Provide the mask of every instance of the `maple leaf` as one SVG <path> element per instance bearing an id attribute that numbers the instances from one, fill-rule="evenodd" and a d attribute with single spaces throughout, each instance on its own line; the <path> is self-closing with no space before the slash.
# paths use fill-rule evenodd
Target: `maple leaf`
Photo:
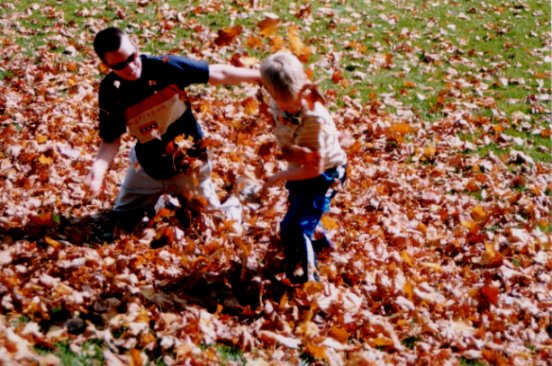
<path id="1" fill-rule="evenodd" d="M 291 51 L 296 55 L 298 59 L 304 63 L 308 63 L 311 53 L 310 47 L 306 46 L 303 42 L 299 34 L 299 28 L 296 26 L 289 26 L 287 30 L 288 41 L 290 45 Z"/>
<path id="2" fill-rule="evenodd" d="M 216 39 L 214 41 L 217 46 L 226 46 L 234 42 L 237 37 L 243 33 L 243 27 L 240 25 L 234 25 L 236 26 L 228 27 L 218 31 Z"/>
<path id="3" fill-rule="evenodd" d="M 257 26 L 260 30 L 260 34 L 264 37 L 269 38 L 273 37 L 278 31 L 280 22 L 279 18 L 276 15 L 272 14 L 267 14 L 263 20 L 257 23 Z"/>

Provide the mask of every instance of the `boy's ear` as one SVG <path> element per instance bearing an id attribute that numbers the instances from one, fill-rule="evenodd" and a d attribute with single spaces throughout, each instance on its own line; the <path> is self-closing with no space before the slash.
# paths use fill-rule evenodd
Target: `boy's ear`
<path id="1" fill-rule="evenodd" d="M 325 100 L 319 92 L 314 84 L 306 84 L 302 89 L 299 94 L 299 98 L 302 99 L 301 98 L 305 99 L 308 105 L 309 109 L 313 110 L 316 102 L 320 102 L 321 104 L 325 104 Z"/>

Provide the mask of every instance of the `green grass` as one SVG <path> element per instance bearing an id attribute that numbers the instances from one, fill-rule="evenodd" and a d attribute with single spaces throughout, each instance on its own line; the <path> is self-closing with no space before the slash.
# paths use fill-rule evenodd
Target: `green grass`
<path id="1" fill-rule="evenodd" d="M 221 366 L 223 366 L 229 363 L 236 364 L 245 365 L 246 363 L 242 350 L 237 347 L 224 344 L 212 344 L 208 345 L 202 345 L 201 348 L 205 350 L 212 347 L 216 350 L 221 360 Z"/>
<path id="2" fill-rule="evenodd" d="M 53 352 L 50 350 L 42 348 L 37 348 L 37 353 L 44 354 L 52 353 L 59 358 L 62 366 L 100 366 L 105 364 L 105 360 L 102 349 L 103 343 L 100 339 L 91 339 L 86 341 L 85 341 L 81 347 L 81 352 L 77 353 L 71 350 L 69 341 L 60 342 L 55 345 Z"/>

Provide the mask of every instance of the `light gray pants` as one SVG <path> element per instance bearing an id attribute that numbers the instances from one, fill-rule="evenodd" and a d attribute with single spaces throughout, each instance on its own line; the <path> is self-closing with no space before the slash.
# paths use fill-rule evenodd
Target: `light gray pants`
<path id="1" fill-rule="evenodd" d="M 152 209 L 161 195 L 165 193 L 171 193 L 179 195 L 183 197 L 190 208 L 196 210 L 203 208 L 214 209 L 219 209 L 221 205 L 218 197 L 215 191 L 213 182 L 210 177 L 211 169 L 209 162 L 207 162 L 194 172 L 187 174 L 180 174 L 171 178 L 160 180 L 154 179 L 148 175 L 140 165 L 137 160 L 135 151 L 131 148 L 130 155 L 130 165 L 127 171 L 114 206 L 113 210 L 118 212 L 137 209 Z"/>

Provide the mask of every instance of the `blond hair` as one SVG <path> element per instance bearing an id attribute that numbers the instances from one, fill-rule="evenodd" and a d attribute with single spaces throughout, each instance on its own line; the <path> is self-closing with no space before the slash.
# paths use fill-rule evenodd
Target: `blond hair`
<path id="1" fill-rule="evenodd" d="M 270 56 L 262 62 L 260 70 L 262 83 L 273 97 L 286 101 L 297 99 L 307 80 L 303 65 L 291 52 L 281 51 Z"/>

